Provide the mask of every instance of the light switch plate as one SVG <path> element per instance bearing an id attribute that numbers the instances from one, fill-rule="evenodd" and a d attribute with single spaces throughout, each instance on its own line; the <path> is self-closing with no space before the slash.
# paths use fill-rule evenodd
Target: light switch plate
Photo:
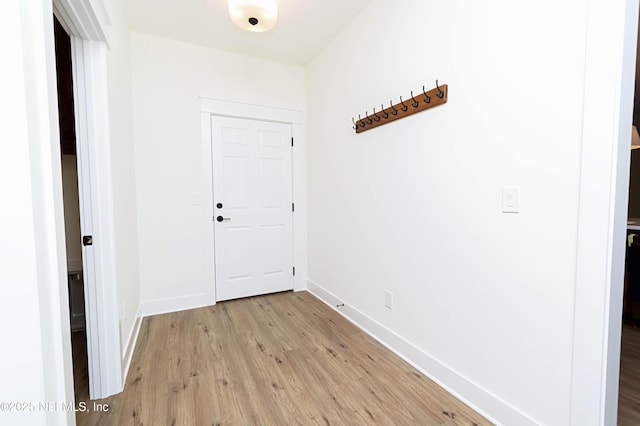
<path id="1" fill-rule="evenodd" d="M 502 213 L 520 213 L 520 187 L 503 187 L 502 192 Z"/>

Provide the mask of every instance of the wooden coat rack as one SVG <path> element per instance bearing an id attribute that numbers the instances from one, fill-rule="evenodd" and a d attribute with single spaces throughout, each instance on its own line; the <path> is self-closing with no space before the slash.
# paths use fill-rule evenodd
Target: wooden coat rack
<path id="1" fill-rule="evenodd" d="M 421 94 L 414 96 L 413 91 L 408 99 L 403 100 L 400 96 L 400 103 L 393 105 L 390 100 L 390 107 L 384 108 L 384 104 L 381 105 L 381 110 L 376 112 L 375 107 L 371 116 L 365 111 L 365 119 L 358 115 L 358 120 L 352 119 L 356 133 L 360 133 L 374 128 L 431 108 L 446 103 L 448 98 L 448 85 L 439 86 L 436 80 L 436 88 L 430 90 L 426 93 L 424 87 Z"/>

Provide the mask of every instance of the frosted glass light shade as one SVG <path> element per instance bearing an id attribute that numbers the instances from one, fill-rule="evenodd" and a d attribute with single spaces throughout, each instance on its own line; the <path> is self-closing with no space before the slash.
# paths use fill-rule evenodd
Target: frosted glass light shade
<path id="1" fill-rule="evenodd" d="M 255 32 L 262 32 L 267 31 L 273 28 L 277 21 L 277 17 L 278 9 L 276 0 L 228 0 L 228 7 L 231 20 L 239 27 L 248 31 Z"/>

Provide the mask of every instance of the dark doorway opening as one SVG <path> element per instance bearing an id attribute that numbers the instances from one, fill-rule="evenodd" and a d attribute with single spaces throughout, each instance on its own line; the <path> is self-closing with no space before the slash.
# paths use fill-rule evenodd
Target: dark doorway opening
<path id="1" fill-rule="evenodd" d="M 89 388 L 86 331 L 82 253 L 80 225 L 80 202 L 79 198 L 74 101 L 73 72 L 72 65 L 71 39 L 57 19 L 54 16 L 54 28 L 60 140 L 60 144 L 62 171 L 65 230 L 69 301 L 70 324 L 72 343 L 75 401 L 80 402 L 89 400 Z"/>

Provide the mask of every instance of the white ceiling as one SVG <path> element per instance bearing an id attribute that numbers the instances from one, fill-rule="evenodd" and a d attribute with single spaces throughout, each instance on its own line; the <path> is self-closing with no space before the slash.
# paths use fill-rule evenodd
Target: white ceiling
<path id="1" fill-rule="evenodd" d="M 195 44 L 302 66 L 306 65 L 321 52 L 328 42 L 372 0 L 278 0 L 278 23 L 273 30 L 262 33 L 251 33 L 240 29 L 231 22 L 227 8 L 227 0 L 128 0 L 126 4 L 130 28 L 135 31 Z"/>

